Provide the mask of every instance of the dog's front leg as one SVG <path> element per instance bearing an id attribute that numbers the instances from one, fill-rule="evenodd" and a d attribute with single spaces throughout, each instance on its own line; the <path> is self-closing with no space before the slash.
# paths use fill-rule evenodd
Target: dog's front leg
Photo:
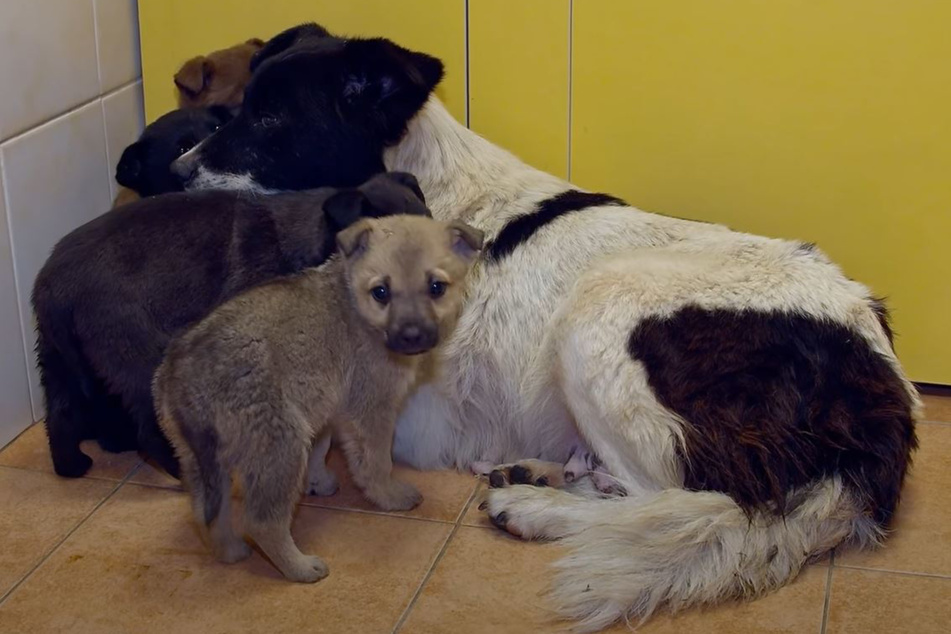
<path id="1" fill-rule="evenodd" d="M 353 479 L 368 500 L 383 510 L 406 510 L 416 507 L 422 500 L 422 496 L 415 487 L 392 477 L 392 442 L 396 418 L 394 413 L 374 412 L 373 419 L 346 423 L 339 428 L 339 435 Z"/>

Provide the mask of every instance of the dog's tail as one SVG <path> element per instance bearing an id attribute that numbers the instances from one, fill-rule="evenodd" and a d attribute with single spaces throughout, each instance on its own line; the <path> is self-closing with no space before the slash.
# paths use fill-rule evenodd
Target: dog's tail
<path id="1" fill-rule="evenodd" d="M 847 540 L 863 545 L 877 544 L 882 532 L 838 478 L 830 478 L 796 494 L 800 501 L 783 516 L 760 514 L 747 515 L 727 494 L 669 489 L 648 498 L 624 498 L 585 501 L 585 509 L 576 508 L 573 526 L 564 542 L 572 552 L 556 564 L 557 572 L 551 594 L 555 607 L 564 618 L 578 622 L 578 631 L 597 631 L 619 620 L 642 622 L 662 606 L 672 611 L 733 598 L 751 598 L 776 589 L 794 579 L 805 563 Z"/>

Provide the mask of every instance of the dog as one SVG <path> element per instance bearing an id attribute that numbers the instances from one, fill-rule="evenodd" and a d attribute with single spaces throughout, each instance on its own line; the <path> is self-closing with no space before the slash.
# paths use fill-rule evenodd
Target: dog
<path id="1" fill-rule="evenodd" d="M 292 512 L 301 492 L 306 471 L 323 473 L 326 446 L 317 440 L 331 428 L 341 440 L 353 479 L 372 503 L 385 510 L 407 510 L 423 500 L 413 485 L 392 478 L 392 441 L 397 411 L 416 381 L 423 356 L 448 335 L 462 305 L 465 277 L 482 246 L 482 233 L 459 222 L 443 223 L 412 215 L 361 221 L 337 235 L 340 257 L 295 277 L 260 286 L 227 303 L 169 345 L 168 354 L 154 377 L 154 395 L 161 427 L 174 444 L 199 525 L 207 527 L 214 552 L 221 561 L 232 563 L 248 557 L 252 551 L 231 525 L 230 500 L 232 472 L 244 486 L 246 531 L 288 580 L 312 583 L 328 575 L 328 566 L 318 557 L 302 554 L 289 532 Z"/>
<path id="2" fill-rule="evenodd" d="M 136 142 L 125 148 L 116 167 L 115 180 L 121 187 L 113 206 L 114 208 L 142 198 L 170 192 L 183 191 L 181 181 L 169 170 L 172 162 L 214 132 L 232 118 L 230 111 L 222 107 L 178 109 L 165 114 L 146 127 Z"/>
<path id="3" fill-rule="evenodd" d="M 255 285 L 323 263 L 333 250 L 335 233 L 360 218 L 396 214 L 428 215 L 414 178 L 406 173 L 376 176 L 358 189 L 339 190 L 328 188 L 256 198 L 228 192 L 179 193 L 145 199 L 107 213 L 70 233 L 58 243 L 36 279 L 32 299 L 37 321 L 37 350 L 41 381 L 47 401 L 46 426 L 55 472 L 64 477 L 80 477 L 91 467 L 91 459 L 79 449 L 81 439 L 96 438 L 106 451 L 141 449 L 174 477 L 179 473 L 177 460 L 155 421 L 150 380 L 170 340 L 226 300 Z"/>
<path id="4" fill-rule="evenodd" d="M 245 88 L 251 77 L 251 61 L 254 56 L 265 44 L 261 39 L 253 38 L 243 43 L 202 56 L 198 56 L 186 61 L 174 76 L 174 83 L 178 91 L 178 99 L 180 108 L 216 106 L 223 106 L 235 112 L 241 105 Z"/>
<path id="5" fill-rule="evenodd" d="M 920 403 L 892 348 L 886 307 L 812 244 L 754 236 L 717 225 L 646 213 L 609 194 L 589 192 L 533 168 L 457 123 L 431 92 L 441 73 L 435 60 L 383 40 L 345 40 L 329 35 L 262 60 L 248 91 L 247 102 L 271 106 L 246 110 L 226 129 L 197 146 L 172 167 L 188 173 L 188 189 L 223 185 L 252 191 L 306 187 L 340 151 L 348 164 L 384 162 L 387 167 L 415 173 L 436 219 L 464 221 L 486 232 L 483 263 L 473 275 L 457 329 L 437 354 L 433 373 L 408 400 L 397 422 L 394 457 L 422 469 L 505 463 L 483 503 L 494 524 L 525 539 L 564 539 L 572 554 L 559 562 L 550 597 L 557 612 L 588 632 L 622 620 L 644 620 L 661 608 L 672 610 L 765 594 L 792 581 L 806 563 L 838 546 L 873 547 L 882 540 L 898 505 L 915 441 Z M 535 486 L 579 452 L 594 455 L 625 496 L 579 487 Z"/>

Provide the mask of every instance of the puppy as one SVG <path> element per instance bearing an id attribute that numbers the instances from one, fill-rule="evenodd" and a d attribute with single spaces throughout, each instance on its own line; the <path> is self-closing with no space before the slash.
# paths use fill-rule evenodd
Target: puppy
<path id="1" fill-rule="evenodd" d="M 235 46 L 213 52 L 205 56 L 198 56 L 187 61 L 174 76 L 174 83 L 178 91 L 180 107 L 200 107 L 218 105 L 234 110 L 241 106 L 245 88 L 251 77 L 251 58 L 265 45 L 262 40 L 255 38 Z"/>
<path id="2" fill-rule="evenodd" d="M 142 449 L 172 475 L 178 476 L 178 463 L 155 421 L 150 382 L 169 341 L 229 298 L 255 285 L 322 263 L 333 250 L 335 232 L 364 216 L 396 214 L 428 214 L 415 179 L 409 174 L 381 174 L 355 190 L 324 189 L 259 197 L 223 192 L 178 193 L 148 198 L 100 216 L 62 239 L 40 272 L 33 291 L 33 305 L 36 316 L 38 364 L 47 404 L 46 427 L 55 470 L 62 476 L 79 477 L 91 467 L 91 459 L 80 450 L 80 440 L 95 438 L 109 451 Z"/>
<path id="3" fill-rule="evenodd" d="M 169 192 L 182 191 L 182 182 L 169 169 L 172 162 L 206 138 L 232 118 L 230 111 L 222 107 L 180 109 L 167 113 L 145 128 L 138 140 L 124 150 L 117 165 L 115 176 L 116 182 L 122 187 L 114 203 L 113 208 L 141 198 Z"/>
<path id="4" fill-rule="evenodd" d="M 447 336 L 458 316 L 464 295 L 464 278 L 482 246 L 482 233 L 460 222 L 444 223 L 422 217 L 398 216 L 362 221 L 338 234 L 339 255 L 320 268 L 254 289 L 226 304 L 172 344 L 155 377 L 154 388 L 160 423 L 177 450 L 198 523 L 207 527 L 215 555 L 224 562 L 236 562 L 252 552 L 232 525 L 229 504 L 232 472 L 238 477 L 245 491 L 245 530 L 288 580 L 311 583 L 328 575 L 328 567 L 319 557 L 303 555 L 289 533 L 292 512 L 301 492 L 311 450 L 319 436 L 330 428 L 341 442 L 354 480 L 371 502 L 385 510 L 411 509 L 423 499 L 414 487 L 391 477 L 391 449 L 396 416 L 417 378 L 422 356 Z M 311 469 L 323 469 L 323 450 L 311 457 Z"/>

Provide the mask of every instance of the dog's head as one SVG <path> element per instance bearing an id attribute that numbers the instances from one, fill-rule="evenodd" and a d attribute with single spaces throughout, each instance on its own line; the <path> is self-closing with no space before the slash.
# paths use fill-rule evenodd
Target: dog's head
<path id="1" fill-rule="evenodd" d="M 181 107 L 199 107 L 219 105 L 234 109 L 241 105 L 246 87 L 251 77 L 251 61 L 264 45 L 261 39 L 251 39 L 244 43 L 203 56 L 198 56 L 187 61 L 174 76 L 174 82 L 179 92 L 179 103 Z"/>
<path id="2" fill-rule="evenodd" d="M 338 232 L 365 218 L 377 218 L 392 215 L 417 215 L 431 217 L 431 211 L 426 207 L 424 197 L 416 179 L 413 175 L 403 172 L 388 172 L 375 176 L 357 188 L 344 189 L 330 196 L 323 205 L 329 228 L 334 232 Z"/>
<path id="3" fill-rule="evenodd" d="M 173 169 L 190 189 L 211 188 L 248 189 L 261 191 L 310 189 L 325 186 L 355 186 L 383 169 L 383 148 L 398 142 L 443 75 L 443 65 L 437 58 L 407 50 L 386 39 L 341 39 L 310 27 L 304 34 L 279 35 L 262 49 L 240 113 L 219 133 L 174 163 Z"/>
<path id="4" fill-rule="evenodd" d="M 366 324 L 381 335 L 388 349 L 401 354 L 414 355 L 430 350 L 448 335 L 458 319 L 465 293 L 465 278 L 483 244 L 483 232 L 459 222 L 448 223 L 417 215 L 397 215 L 359 221 L 337 235 L 337 244 L 344 260 L 348 285 L 356 311 Z"/>
<path id="5" fill-rule="evenodd" d="M 231 119 L 230 110 L 221 107 L 175 110 L 162 116 L 145 128 L 139 139 L 124 150 L 118 163 L 115 176 L 117 182 L 144 197 L 183 189 L 181 181 L 170 172 L 172 162 L 194 147 Z"/>

